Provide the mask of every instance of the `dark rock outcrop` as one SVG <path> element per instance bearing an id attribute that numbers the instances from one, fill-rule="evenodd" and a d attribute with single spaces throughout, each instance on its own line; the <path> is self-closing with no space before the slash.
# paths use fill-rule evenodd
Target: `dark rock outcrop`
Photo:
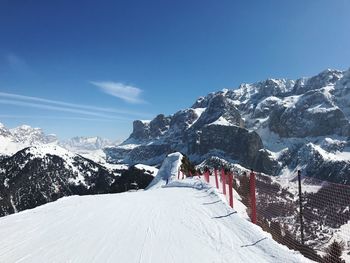
<path id="1" fill-rule="evenodd" d="M 314 160 L 304 164 L 306 170 L 324 179 L 323 175 L 325 170 L 342 183 L 348 176 L 346 167 L 350 164 L 350 159 L 334 160 L 320 159 L 313 155 L 310 148 L 303 148 L 309 141 L 329 153 L 344 152 L 350 152 L 348 144 L 350 135 L 350 71 L 326 70 L 315 76 L 296 80 L 280 79 L 271 79 L 251 84 L 241 84 L 238 89 L 227 90 L 211 93 L 204 97 L 200 97 L 189 109 L 183 110 L 167 117 L 160 115 L 150 122 L 135 121 L 134 130 L 129 139 L 124 142 L 120 147 L 109 148 L 106 152 L 110 159 L 116 162 L 136 162 L 155 163 L 169 152 L 178 151 L 188 154 L 192 161 L 198 163 L 212 156 L 216 156 L 254 168 L 259 171 L 274 175 L 278 175 L 284 170 L 292 172 L 300 166 L 301 158 L 306 158 L 305 151 L 314 156 Z M 337 176 L 330 170 L 333 164 L 339 170 Z M 313 163 L 317 159 L 321 160 L 317 164 Z M 129 143 L 134 146 L 128 148 Z"/>
<path id="2" fill-rule="evenodd" d="M 263 144 L 259 135 L 255 132 L 249 132 L 248 130 L 235 126 L 209 125 L 210 126 L 203 127 L 201 131 L 199 141 L 195 143 L 197 144 L 195 154 L 204 155 L 214 150 L 222 151 L 231 159 L 239 161 L 243 165 L 249 167 L 255 168 L 255 163 L 259 150 L 263 148 Z"/>

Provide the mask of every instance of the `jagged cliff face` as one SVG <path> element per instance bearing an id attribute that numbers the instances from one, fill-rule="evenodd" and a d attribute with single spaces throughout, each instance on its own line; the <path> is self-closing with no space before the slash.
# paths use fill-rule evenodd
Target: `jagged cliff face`
<path id="1" fill-rule="evenodd" d="M 221 93 L 211 95 L 210 99 L 201 99 L 197 101 L 193 107 L 179 112 L 171 116 L 158 115 L 156 118 L 149 122 L 139 121 L 134 122 L 133 131 L 128 140 L 119 147 L 111 148 L 106 149 L 109 157 L 119 162 L 156 164 L 167 154 L 173 151 L 180 151 L 189 155 L 193 160 L 200 161 L 210 154 L 217 155 L 223 154 L 228 158 L 239 161 L 248 166 L 253 166 L 259 150 L 263 148 L 262 142 L 259 136 L 254 132 L 250 132 L 244 128 L 244 122 L 238 110 L 230 98 L 228 98 Z M 247 149 L 242 152 L 241 149 Z"/>
<path id="2" fill-rule="evenodd" d="M 118 147 L 105 148 L 109 161 L 133 163 L 140 162 L 155 164 L 171 151 L 180 151 L 190 156 L 193 161 L 200 162 L 211 156 L 217 156 L 269 174 L 278 175 L 284 175 L 292 173 L 297 169 L 304 168 L 311 176 L 315 175 L 324 178 L 327 170 L 327 178 L 338 178 L 335 180 L 345 183 L 349 183 L 348 174 L 350 174 L 350 150 L 349 145 L 350 127 L 349 123 L 350 113 L 350 71 L 326 70 L 314 77 L 295 80 L 277 79 L 272 79 L 252 84 L 243 84 L 237 89 L 219 91 L 200 98 L 189 108 L 178 112 L 170 116 L 159 115 L 151 121 L 135 121 L 133 132 L 127 140 Z M 332 169 L 332 165 L 336 163 L 342 167 L 341 171 Z M 310 158 L 317 161 L 317 165 L 313 162 L 305 162 Z M 316 168 L 323 167 L 323 171 Z"/>

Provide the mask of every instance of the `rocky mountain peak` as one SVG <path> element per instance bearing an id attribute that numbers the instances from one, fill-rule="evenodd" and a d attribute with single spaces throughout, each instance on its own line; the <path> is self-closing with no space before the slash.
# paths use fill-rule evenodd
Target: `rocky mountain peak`
<path id="1" fill-rule="evenodd" d="M 12 136 L 11 132 L 1 123 L 0 124 L 0 135 L 1 137 L 5 137 L 8 138 Z"/>
<path id="2" fill-rule="evenodd" d="M 75 152 L 84 151 L 92 151 L 102 149 L 105 147 L 109 146 L 114 144 L 114 143 L 107 139 L 102 138 L 98 136 L 91 137 L 77 136 L 70 139 L 61 142 L 58 144 L 64 148 L 65 148 Z"/>
<path id="3" fill-rule="evenodd" d="M 298 79 L 293 89 L 293 94 L 298 95 L 308 92 L 308 91 L 320 89 L 324 87 L 332 85 L 332 86 L 343 77 L 343 72 L 338 70 L 334 70 L 328 69 L 323 71 L 317 75 L 309 78 L 306 78 Z"/>
<path id="4" fill-rule="evenodd" d="M 327 69 L 314 76 L 295 80 L 270 78 L 263 81 L 250 84 L 242 84 L 237 88 L 210 93 L 206 96 L 198 98 L 190 108 L 179 111 L 173 115 L 169 116 L 160 115 L 150 122 L 135 121 L 133 134 L 129 137 L 142 139 L 138 141 L 132 141 L 132 145 L 128 146 L 127 140 L 122 148 L 109 149 L 108 155 L 116 162 L 143 162 L 155 164 L 160 157 L 174 150 L 182 152 L 190 156 L 193 161 L 198 162 L 211 156 L 216 156 L 244 164 L 248 167 L 255 167 L 261 171 L 271 174 L 277 174 L 290 169 L 296 169 L 297 163 L 293 162 L 293 158 L 298 158 L 299 154 L 305 156 L 305 151 L 309 152 L 311 157 L 316 154 L 314 149 L 325 148 L 324 150 L 335 149 L 342 152 L 350 152 L 350 148 L 343 145 L 350 145 L 349 139 L 350 135 L 350 70 L 344 71 Z M 317 146 L 311 151 L 311 147 L 300 148 L 306 142 L 310 142 Z M 242 152 L 249 153 L 245 156 Z M 154 128 L 151 130 L 151 122 Z"/>
<path id="5" fill-rule="evenodd" d="M 232 125 L 235 125 L 240 127 L 244 127 L 244 122 L 238 110 L 232 100 L 224 95 L 223 93 L 217 93 L 209 99 L 207 107 L 201 115 L 198 120 L 194 125 L 193 128 L 198 128 L 212 123 L 216 121 L 221 117 L 222 118 Z"/>
<path id="6" fill-rule="evenodd" d="M 33 145 L 37 143 L 52 143 L 57 141 L 57 137 L 53 134 L 47 135 L 39 128 L 32 128 L 31 126 L 27 125 L 21 125 L 21 126 L 14 128 L 10 130 L 11 133 L 17 141 L 28 145 Z"/>

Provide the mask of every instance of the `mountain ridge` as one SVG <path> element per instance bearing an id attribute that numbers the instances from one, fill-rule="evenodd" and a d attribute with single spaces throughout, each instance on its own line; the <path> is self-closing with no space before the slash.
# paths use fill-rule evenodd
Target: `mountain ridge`
<path id="1" fill-rule="evenodd" d="M 212 156 L 218 156 L 271 175 L 283 175 L 295 173 L 297 169 L 303 168 L 308 175 L 342 183 L 350 183 L 348 176 L 350 172 L 350 158 L 344 158 L 350 151 L 350 126 L 349 122 L 350 116 L 350 83 L 350 69 L 342 71 L 327 69 L 314 76 L 295 80 L 283 79 L 270 79 L 250 84 L 242 84 L 236 89 L 226 89 L 200 97 L 188 108 L 167 116 L 160 114 L 150 121 L 133 121 L 133 131 L 129 138 L 118 146 L 105 148 L 108 161 L 119 163 L 140 163 L 155 164 L 170 152 L 179 151 L 189 156 L 192 161 L 199 163 Z M 339 160 L 332 160 L 319 149 L 336 156 L 341 152 L 342 171 L 338 174 L 338 169 L 332 169 L 332 164 L 339 163 Z M 301 159 L 305 156 L 318 160 L 314 164 L 310 165 Z M 306 147 L 307 143 L 311 143 L 316 147 Z M 238 152 L 248 152 L 246 157 Z M 317 165 L 324 168 L 316 169 Z"/>

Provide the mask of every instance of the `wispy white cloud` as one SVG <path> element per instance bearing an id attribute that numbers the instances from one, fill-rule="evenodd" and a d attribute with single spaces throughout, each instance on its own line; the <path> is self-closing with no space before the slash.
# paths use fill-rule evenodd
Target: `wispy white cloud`
<path id="1" fill-rule="evenodd" d="M 3 119 L 40 119 L 59 120 L 77 120 L 88 121 L 97 122 L 95 121 L 102 122 L 114 122 L 117 120 L 113 119 L 93 118 L 85 117 L 68 117 L 60 116 L 42 115 L 43 116 L 37 115 L 18 115 L 4 114 L 0 114 L 0 118 Z"/>
<path id="2" fill-rule="evenodd" d="M 149 114 L 132 111 L 126 110 L 92 106 L 80 104 L 75 104 L 61 101 L 53 100 L 37 97 L 27 96 L 16 94 L 10 93 L 0 92 L 0 97 L 7 99 L 3 100 L 0 100 L 0 103 L 6 104 L 10 104 L 15 105 L 15 104 L 21 106 L 27 106 L 32 107 L 49 109 L 51 110 L 66 111 L 88 115 L 103 117 L 105 116 L 112 117 L 116 116 L 106 115 L 106 113 L 113 113 L 122 114 L 141 117 L 149 117 Z M 27 103 L 30 102 L 37 102 L 35 103 Z"/>
<path id="3" fill-rule="evenodd" d="M 141 97 L 142 90 L 136 87 L 130 85 L 126 85 L 122 83 L 109 81 L 101 82 L 91 81 L 90 83 L 96 86 L 102 90 L 104 92 L 108 94 L 121 99 L 129 103 L 135 103 L 133 104 L 141 103 L 145 103 L 145 102 Z"/>
<path id="4" fill-rule="evenodd" d="M 130 120 L 130 119 L 118 116 L 114 116 L 96 112 L 86 110 L 69 108 L 65 107 L 49 105 L 37 103 L 7 99 L 0 99 L 0 104 L 12 105 L 17 106 L 21 106 L 35 108 L 50 110 L 64 112 L 74 113 L 92 116 L 98 117 L 106 119 L 117 120 Z"/>

